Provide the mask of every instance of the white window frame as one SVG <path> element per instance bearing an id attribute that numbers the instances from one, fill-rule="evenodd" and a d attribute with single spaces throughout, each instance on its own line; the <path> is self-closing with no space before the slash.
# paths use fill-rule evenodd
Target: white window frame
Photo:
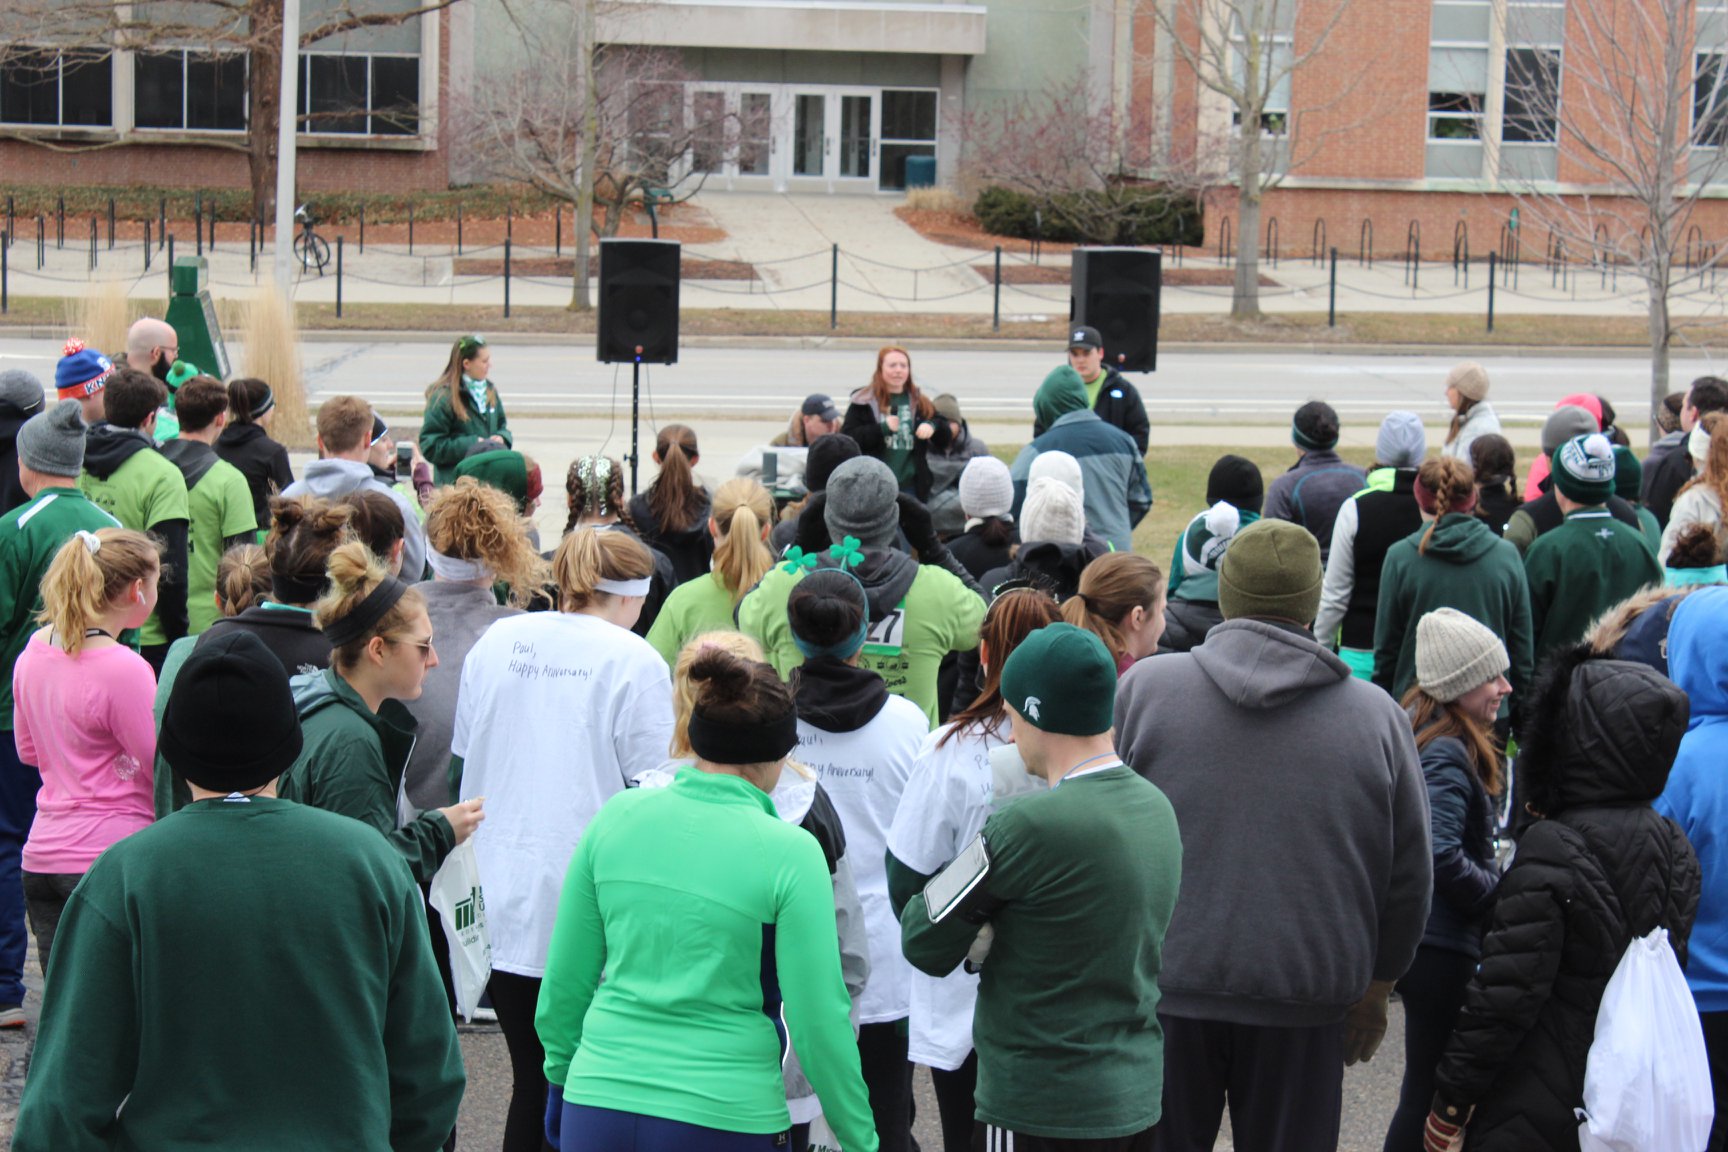
<path id="1" fill-rule="evenodd" d="M 357 132 L 318 131 L 306 126 L 298 126 L 298 136 L 316 139 L 341 140 L 420 140 L 426 136 L 429 115 L 426 97 L 427 66 L 424 54 L 419 52 L 385 51 L 335 52 L 303 51 L 300 55 L 299 97 L 305 100 L 307 118 L 333 114 L 312 112 L 311 63 L 313 57 L 366 60 L 365 131 Z M 374 74 L 373 61 L 378 58 L 411 59 L 417 61 L 416 128 L 414 132 L 381 133 L 374 130 L 373 121 L 378 114 L 374 108 Z M 301 115 L 296 107 L 295 116 Z"/>
<path id="2" fill-rule="evenodd" d="M 1261 119 L 1262 138 L 1270 140 L 1288 137 L 1293 72 L 1287 65 L 1293 58 L 1293 34 L 1275 33 L 1269 39 L 1266 67 L 1284 67 L 1284 74 L 1280 80 L 1268 88 L 1266 105 L 1262 108 Z M 1233 34 L 1230 38 L 1233 77 L 1238 85 L 1243 84 L 1246 36 Z M 1231 123 L 1233 128 L 1240 128 L 1241 108 L 1233 106 L 1231 110 Z"/>
<path id="3" fill-rule="evenodd" d="M 92 51 L 75 48 L 70 49 L 51 45 L 19 44 L 13 50 L 26 52 L 55 53 L 55 85 L 56 119 L 53 123 L 0 120 L 0 124 L 9 129 L 44 132 L 66 131 L 111 132 L 116 131 L 115 97 L 118 87 L 115 64 L 117 54 L 111 51 L 105 57 L 110 73 L 110 92 L 108 122 L 104 124 L 68 124 L 64 117 L 65 91 L 65 57 L 68 52 Z"/>
<path id="4" fill-rule="evenodd" d="M 247 133 L 250 122 L 249 92 L 250 52 L 240 49 L 229 52 L 216 52 L 206 48 L 173 46 L 131 52 L 133 63 L 129 83 L 131 87 L 132 131 L 143 135 L 192 133 L 225 136 L 242 136 Z M 187 74 L 189 58 L 192 54 L 208 57 L 240 56 L 244 59 L 248 83 L 242 88 L 242 126 L 237 129 L 191 127 L 187 125 L 189 110 L 190 88 Z M 137 123 L 137 99 L 138 65 L 146 55 L 165 55 L 178 52 L 181 59 L 182 90 L 180 124 L 176 127 L 143 126 Z"/>
<path id="5" fill-rule="evenodd" d="M 1728 146 L 1728 44 L 1711 49 L 1699 48 L 1695 50 L 1689 138 L 1694 149 L 1713 150 Z M 1710 103 L 1716 121 L 1714 125 L 1702 130 L 1698 122 L 1698 86 L 1703 77 L 1702 61 L 1712 57 L 1717 61 Z M 1706 131 L 1715 138 L 1710 140 L 1704 135 Z"/>
<path id="6" fill-rule="evenodd" d="M 1505 51 L 1507 62 L 1505 85 L 1506 99 L 1502 102 L 1501 125 L 1501 139 L 1504 146 L 1553 147 L 1558 146 L 1562 116 L 1562 97 L 1565 74 L 1565 55 L 1563 45 L 1521 43 L 1507 45 Z M 1556 59 L 1552 138 L 1540 140 L 1513 140 L 1507 136 L 1506 131 L 1510 118 L 1511 96 L 1517 86 L 1510 67 L 1510 56 L 1516 52 L 1551 52 Z M 1561 7 L 1561 5 L 1529 5 L 1534 6 Z"/>

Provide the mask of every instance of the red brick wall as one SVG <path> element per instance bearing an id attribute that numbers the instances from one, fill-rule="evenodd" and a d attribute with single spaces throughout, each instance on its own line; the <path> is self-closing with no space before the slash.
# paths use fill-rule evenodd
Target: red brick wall
<path id="1" fill-rule="evenodd" d="M 1374 0 L 1371 12 L 1353 4 L 1333 26 L 1321 49 L 1292 75 L 1291 107 L 1297 118 L 1292 144 L 1297 169 L 1303 176 L 1372 179 L 1411 179 L 1423 176 L 1430 0 Z M 1313 49 L 1343 0 L 1327 0 L 1300 7 L 1294 49 L 1298 57 Z"/>

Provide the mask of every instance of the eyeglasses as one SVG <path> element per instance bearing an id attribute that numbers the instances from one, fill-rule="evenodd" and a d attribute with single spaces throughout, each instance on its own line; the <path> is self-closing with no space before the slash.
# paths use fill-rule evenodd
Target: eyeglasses
<path id="1" fill-rule="evenodd" d="M 423 641 L 419 641 L 408 639 L 392 639 L 391 642 L 420 649 L 423 662 L 429 661 L 432 657 L 434 649 L 432 636 Z"/>

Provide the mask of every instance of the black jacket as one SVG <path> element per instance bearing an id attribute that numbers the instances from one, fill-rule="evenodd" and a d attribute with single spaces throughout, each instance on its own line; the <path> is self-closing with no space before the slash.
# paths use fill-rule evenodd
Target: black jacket
<path id="1" fill-rule="evenodd" d="M 1120 429 L 1133 438 L 1142 456 L 1147 453 L 1149 442 L 1149 420 L 1141 397 L 1135 386 L 1118 370 L 1106 364 L 1104 368 L 1105 379 L 1100 388 L 1093 410 L 1103 421 Z M 1035 420 L 1033 434 L 1034 438 L 1046 430 L 1042 423 Z"/>
<path id="2" fill-rule="evenodd" d="M 1679 443 L 1664 453 L 1646 462 L 1642 483 L 1642 504 L 1656 516 L 1659 523 L 1665 528 L 1670 518 L 1673 503 L 1680 490 L 1693 476 L 1694 464 L 1688 449 L 1687 441 L 1683 438 Z"/>
<path id="3" fill-rule="evenodd" d="M 792 671 L 791 683 L 798 719 L 826 732 L 841 733 L 856 731 L 871 722 L 886 704 L 889 695 L 882 677 L 873 670 L 849 664 L 830 656 L 820 656 L 808 660 Z"/>
<path id="4" fill-rule="evenodd" d="M 19 478 L 16 436 L 23 423 L 33 415 L 43 410 L 40 402 L 30 414 L 24 414 L 10 404 L 0 404 L 0 515 L 10 511 L 28 502 L 30 498 L 23 488 Z"/>
<path id="5" fill-rule="evenodd" d="M 257 526 L 266 531 L 271 523 L 268 504 L 270 498 L 288 487 L 294 480 L 287 449 L 269 437 L 262 426 L 252 423 L 242 424 L 229 424 L 218 437 L 215 446 L 216 455 L 237 469 L 245 477 L 252 497 Z"/>
<path id="6" fill-rule="evenodd" d="M 882 416 L 865 388 L 854 394 L 843 421 L 841 433 L 850 437 L 858 444 L 862 454 L 886 461 L 887 455 L 886 439 L 881 428 Z M 927 441 L 914 438 L 912 451 L 915 496 L 927 505 L 931 498 L 933 479 L 928 459 L 930 449 L 945 450 L 952 440 L 953 427 L 947 419 L 933 412 L 926 420 L 933 426 L 933 434 Z"/>
<path id="7" fill-rule="evenodd" d="M 1446 1117 L 1476 1107 L 1466 1135 L 1471 1152 L 1576 1149 L 1585 1070 L 1601 997 L 1630 940 L 1663 926 L 1682 966 L 1700 894 L 1700 866 L 1681 829 L 1649 806 L 1665 785 L 1690 713 L 1686 696 L 1669 681 L 1643 665 L 1594 657 L 1582 646 L 1556 653 L 1525 709 L 1515 799 L 1542 815 L 1523 830 L 1514 862 L 1500 883 L 1478 967 L 1437 1074 L 1435 1107 Z"/>
<path id="8" fill-rule="evenodd" d="M 1157 654 L 1182 653 L 1191 651 L 1202 643 L 1212 628 L 1223 622 L 1221 611 L 1216 601 L 1191 601 L 1171 596 L 1165 602 L 1165 628 L 1157 647 Z"/>
<path id="9" fill-rule="evenodd" d="M 663 553 L 671 562 L 675 587 L 710 572 L 714 541 L 707 526 L 710 518 L 710 498 L 706 489 L 697 489 L 702 505 L 689 525 L 680 531 L 663 530 L 653 512 L 648 493 L 641 493 L 631 498 L 629 509 L 639 535 L 645 544 Z"/>
<path id="10" fill-rule="evenodd" d="M 1492 804 L 1471 763 L 1465 744 L 1454 737 L 1440 737 L 1430 742 L 1420 755 L 1429 803 L 1434 862 L 1434 895 L 1422 944 L 1479 957 L 1481 948 L 1481 935 L 1499 878 L 1494 856 L 1494 815 Z"/>
<path id="11" fill-rule="evenodd" d="M 289 676 L 319 671 L 329 667 L 331 659 L 331 645 L 314 621 L 310 610 L 254 605 L 235 616 L 218 619 L 198 637 L 195 647 L 209 643 L 212 638 L 245 631 L 257 637 L 280 660 Z"/>
<path id="12" fill-rule="evenodd" d="M 1512 514 L 1522 506 L 1522 498 L 1511 483 L 1480 489 L 1476 516 L 1488 526 L 1496 536 L 1503 536 L 1506 525 Z"/>
<path id="13" fill-rule="evenodd" d="M 983 534 L 990 525 L 982 522 L 947 541 L 949 550 L 957 561 L 977 580 L 981 581 L 990 570 L 1007 565 L 1011 559 L 1014 546 L 1019 542 L 1018 531 L 1010 527 L 1006 542 L 994 547 L 983 539 Z"/>

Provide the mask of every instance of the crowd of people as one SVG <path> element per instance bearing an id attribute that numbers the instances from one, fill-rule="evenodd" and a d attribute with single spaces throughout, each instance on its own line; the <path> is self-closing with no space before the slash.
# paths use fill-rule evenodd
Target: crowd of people
<path id="1" fill-rule="evenodd" d="M 0 372 L 0 435 L 10 456 L 0 507 L 0 807 L 0 1028 L 21 1028 L 30 937 L 47 980 L 14 1146 L 29 1152 L 125 1147 L 453 1148 L 464 1085 L 450 935 L 427 895 L 460 848 L 478 872 L 491 958 L 485 996 L 510 1053 L 505 1152 L 914 1148 L 914 1066 L 931 1069 L 943 1149 L 1199 1152 L 1213 1148 L 1227 1110 L 1236 1148 L 1301 1152 L 1338 1146 L 1345 1067 L 1375 1057 L 1396 995 L 1404 1015 L 1403 1084 L 1385 1152 L 1575 1147 L 1596 1009 L 1628 943 L 1662 927 L 1692 989 L 1719 1106 L 1728 1087 L 1728 665 L 1728 382 L 1703 377 L 1661 410 L 1666 433 L 1641 463 L 1603 397 L 1564 396 L 1524 474 L 1489 402 L 1489 373 L 1464 363 L 1436 383 L 1455 415 L 1437 445 L 1413 411 L 1386 414 L 1367 470 L 1339 455 L 1340 417 L 1321 399 L 1293 410 L 1290 467 L 1268 481 L 1249 458 L 1220 456 L 1165 566 L 1134 548 L 1149 508 L 1147 406 L 1084 326 L 1035 393 L 1026 443 L 1008 464 L 971 432 L 956 396 L 921 391 L 908 349 L 889 346 L 845 405 L 812 393 L 777 436 L 710 489 L 694 428 L 659 429 L 652 485 L 626 498 L 619 460 L 583 454 L 566 471 L 564 533 L 541 542 L 531 520 L 546 492 L 540 464 L 516 449 L 485 338 L 457 339 L 411 443 L 359 396 L 328 397 L 316 412 L 317 457 L 297 479 L 275 439 L 268 381 L 219 381 L 181 359 L 172 327 L 144 319 L 114 360 L 72 340 L 57 363 L 54 405 L 28 372 Z"/>

